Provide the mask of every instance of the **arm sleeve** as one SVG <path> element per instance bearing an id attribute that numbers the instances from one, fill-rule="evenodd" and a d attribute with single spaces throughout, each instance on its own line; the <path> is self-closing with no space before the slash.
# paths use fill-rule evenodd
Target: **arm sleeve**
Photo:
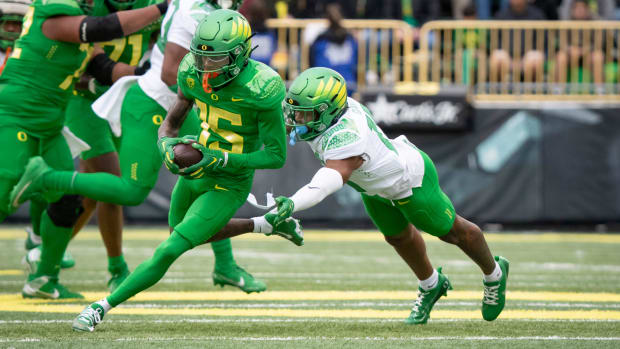
<path id="1" fill-rule="evenodd" d="M 310 183 L 301 188 L 290 198 L 294 204 L 294 212 L 296 212 L 307 209 L 316 205 L 328 196 L 341 188 L 344 185 L 342 176 L 339 172 L 331 168 L 323 167 L 316 172 Z"/>
<path id="2" fill-rule="evenodd" d="M 286 141 L 285 130 L 281 108 L 276 108 L 269 111 L 262 111 L 258 113 L 259 123 L 258 128 L 261 139 L 264 145 L 263 149 L 253 152 L 245 154 L 241 154 L 229 153 L 229 166 L 233 168 L 258 169 L 275 169 L 280 168 L 284 165 L 286 158 Z"/>

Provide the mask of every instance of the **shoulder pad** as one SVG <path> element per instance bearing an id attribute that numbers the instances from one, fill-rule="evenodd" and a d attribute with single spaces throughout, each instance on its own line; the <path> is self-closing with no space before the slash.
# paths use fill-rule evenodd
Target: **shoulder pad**
<path id="1" fill-rule="evenodd" d="M 189 53 L 185 55 L 180 64 L 177 75 L 177 80 L 178 88 L 181 89 L 182 93 L 188 97 L 194 95 L 190 92 L 197 86 L 201 86 L 200 81 L 198 81 L 198 78 L 195 73 L 194 66 L 194 59 L 193 54 Z"/>
<path id="2" fill-rule="evenodd" d="M 253 104 L 257 109 L 264 110 L 272 109 L 275 107 L 280 107 L 286 93 L 286 89 L 284 83 L 279 75 L 272 69 L 263 63 L 251 61 L 246 68 L 253 69 L 253 74 L 249 80 L 243 84 L 246 88 L 244 92 L 248 96 L 246 99 L 247 103 Z"/>

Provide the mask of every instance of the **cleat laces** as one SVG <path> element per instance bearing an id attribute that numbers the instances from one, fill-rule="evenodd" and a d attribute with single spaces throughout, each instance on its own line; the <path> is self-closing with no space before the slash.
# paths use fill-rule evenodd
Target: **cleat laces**
<path id="1" fill-rule="evenodd" d="M 497 305 L 499 297 L 498 293 L 500 285 L 488 286 L 484 285 L 484 290 L 483 303 L 489 305 Z"/>
<path id="2" fill-rule="evenodd" d="M 417 298 L 413 306 L 412 311 L 416 313 L 417 313 L 422 309 L 425 297 L 429 295 L 430 293 L 430 291 L 423 291 L 425 292 L 419 291 L 418 294 Z"/>
<path id="3" fill-rule="evenodd" d="M 101 314 L 96 310 L 91 307 L 88 307 L 85 311 L 80 314 L 78 318 L 80 320 L 82 320 L 92 326 L 94 326 L 101 322 Z"/>

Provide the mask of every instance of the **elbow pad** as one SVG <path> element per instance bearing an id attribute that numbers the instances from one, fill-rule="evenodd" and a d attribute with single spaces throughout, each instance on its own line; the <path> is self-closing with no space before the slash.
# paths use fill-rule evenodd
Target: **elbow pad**
<path id="1" fill-rule="evenodd" d="M 81 42 L 90 43 L 107 41 L 123 37 L 124 35 L 120 21 L 116 13 L 113 13 L 106 16 L 88 16 L 83 19 L 79 27 L 79 37 Z"/>
<path id="2" fill-rule="evenodd" d="M 109 86 L 113 84 L 112 77 L 114 67 L 117 63 L 109 58 L 105 53 L 101 53 L 92 58 L 87 67 L 86 72 L 90 75 L 94 77 L 100 84 Z"/>

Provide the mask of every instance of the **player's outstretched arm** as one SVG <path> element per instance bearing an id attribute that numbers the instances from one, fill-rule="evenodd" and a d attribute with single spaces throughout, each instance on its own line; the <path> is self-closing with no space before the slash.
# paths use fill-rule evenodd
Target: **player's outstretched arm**
<path id="1" fill-rule="evenodd" d="M 76 43 L 91 42 L 100 42 L 107 41 L 127 36 L 139 30 L 155 21 L 163 15 L 166 11 L 169 3 L 165 1 L 159 4 L 133 10 L 121 11 L 104 16 L 63 16 L 53 17 L 45 20 L 42 25 L 42 31 L 45 36 L 50 39 L 59 41 Z"/>
<path id="2" fill-rule="evenodd" d="M 356 156 L 341 160 L 327 160 L 325 166 L 317 171 L 310 183 L 299 189 L 291 198 L 281 197 L 276 198 L 277 208 L 277 217 L 274 223 L 277 224 L 291 216 L 295 212 L 307 209 L 314 206 L 339 189 L 348 181 L 352 173 L 363 164 L 363 160 L 361 156 Z"/>

